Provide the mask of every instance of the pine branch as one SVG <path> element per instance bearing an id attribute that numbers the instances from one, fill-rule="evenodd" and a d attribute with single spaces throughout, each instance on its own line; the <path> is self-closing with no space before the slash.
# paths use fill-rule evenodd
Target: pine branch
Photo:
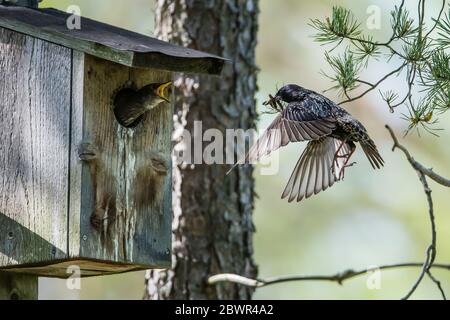
<path id="1" fill-rule="evenodd" d="M 402 0 L 400 6 L 395 6 L 391 14 L 391 21 L 392 35 L 386 42 L 377 42 L 370 36 L 364 35 L 357 20 L 350 10 L 338 7 L 333 7 L 332 16 L 324 21 L 317 19 L 311 21 L 310 25 L 316 30 L 315 40 L 323 44 L 334 44 L 333 48 L 325 52 L 326 59 L 335 75 L 325 75 L 336 84 L 331 88 L 347 98 L 341 104 L 359 100 L 383 83 L 389 77 L 395 74 L 401 75 L 398 69 L 392 71 L 375 83 L 365 80 L 360 80 L 357 75 L 363 68 L 367 68 L 369 61 L 373 59 L 379 60 L 384 48 L 388 55 L 387 63 L 394 55 L 403 60 L 402 69 L 406 67 L 408 71 L 406 75 L 407 94 L 399 101 L 393 97 L 398 98 L 398 94 L 381 95 L 391 112 L 403 104 L 407 107 L 409 115 L 402 118 L 410 122 L 405 134 L 415 129 L 420 136 L 419 128 L 437 136 L 435 125 L 438 121 L 437 115 L 450 109 L 450 55 L 446 50 L 450 45 L 450 3 L 448 14 L 444 14 L 446 1 L 442 0 L 439 13 L 429 28 L 425 22 L 426 10 L 426 0 L 418 0 L 417 7 L 417 13 L 418 23 L 416 24 L 409 11 L 404 8 L 405 1 Z M 344 57 L 330 57 L 329 53 L 346 41 L 350 44 L 345 51 Z M 357 88 L 361 83 L 370 87 L 356 96 L 351 96 L 351 91 Z M 419 87 L 419 98 L 414 99 L 412 87 Z M 336 66 L 338 61 L 345 62 L 345 68 Z"/>
<path id="2" fill-rule="evenodd" d="M 401 71 L 406 65 L 406 63 L 405 63 L 401 65 L 401 66 L 394 70 L 390 72 L 377 81 L 375 84 L 371 84 L 367 82 L 364 83 L 366 83 L 371 87 L 359 95 L 355 97 L 351 98 L 349 98 L 346 100 L 342 101 L 338 103 L 339 105 L 343 104 L 357 100 L 361 98 L 377 87 L 388 78 L 393 75 Z"/>

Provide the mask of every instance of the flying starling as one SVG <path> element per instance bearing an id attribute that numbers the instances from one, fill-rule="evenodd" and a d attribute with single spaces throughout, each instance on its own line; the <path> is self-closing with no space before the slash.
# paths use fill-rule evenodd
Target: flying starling
<path id="1" fill-rule="evenodd" d="M 304 151 L 301 155 L 281 196 L 290 202 L 294 200 L 300 201 L 330 187 L 336 182 L 344 178 L 344 168 L 354 165 L 348 161 L 356 149 L 355 142 L 359 142 L 370 163 L 374 169 L 383 166 L 384 162 L 378 151 L 374 142 L 369 136 L 365 127 L 345 110 L 332 101 L 322 95 L 294 84 L 289 84 L 279 89 L 275 96 L 266 101 L 263 105 L 269 105 L 279 114 L 249 151 L 245 158 L 236 164 L 240 164 L 252 162 L 291 142 L 309 141 Z"/>
<path id="2" fill-rule="evenodd" d="M 154 108 L 163 102 L 170 102 L 167 96 L 166 90 L 172 83 L 170 80 L 169 82 L 159 83 L 153 83 L 145 86 L 138 90 L 134 90 L 133 88 L 124 88 L 117 92 L 117 93 L 114 97 L 113 103 L 114 107 L 114 113 L 118 122 L 123 126 L 129 128 L 137 125 L 145 112 Z"/>

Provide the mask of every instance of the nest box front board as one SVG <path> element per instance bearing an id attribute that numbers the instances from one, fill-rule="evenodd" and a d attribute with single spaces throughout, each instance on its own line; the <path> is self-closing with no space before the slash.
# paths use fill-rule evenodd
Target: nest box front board
<path id="1" fill-rule="evenodd" d="M 53 9 L 35 9 L 0 5 L 0 267 L 2 271 L 30 273 L 43 276 L 68 277 L 67 266 L 78 265 L 83 276 L 97 275 L 141 269 L 170 267 L 171 258 L 171 163 L 172 103 L 162 102 L 144 114 L 129 128 L 118 123 L 114 111 L 114 99 L 121 90 L 136 91 L 151 83 L 165 83 L 170 80 L 172 71 L 220 74 L 224 60 L 216 56 L 172 45 L 158 40 L 83 18 L 80 30 L 68 30 L 66 24 L 67 14 Z"/>

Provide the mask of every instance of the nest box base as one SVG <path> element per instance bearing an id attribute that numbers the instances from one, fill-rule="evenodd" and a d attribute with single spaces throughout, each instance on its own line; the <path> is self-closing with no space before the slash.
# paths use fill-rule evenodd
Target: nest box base
<path id="1" fill-rule="evenodd" d="M 109 275 L 128 272 L 150 269 L 156 267 L 149 265 L 139 265 L 133 264 L 117 263 L 106 261 L 87 259 L 75 259 L 69 260 L 53 261 L 49 263 L 44 262 L 39 264 L 17 265 L 9 267 L 0 268 L 0 271 L 21 274 L 33 275 L 42 277 L 63 278 L 68 278 L 78 275 L 81 277 L 85 277 L 105 275 Z"/>

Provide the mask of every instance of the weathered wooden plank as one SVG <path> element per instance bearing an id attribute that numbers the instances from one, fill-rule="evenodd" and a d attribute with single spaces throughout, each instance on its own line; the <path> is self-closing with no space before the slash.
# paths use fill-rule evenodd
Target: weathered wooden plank
<path id="1" fill-rule="evenodd" d="M 71 84 L 72 86 L 71 125 L 69 165 L 69 192 L 68 199 L 69 203 L 68 226 L 68 255 L 70 258 L 79 256 L 80 252 L 80 241 L 83 241 L 80 233 L 81 211 L 82 173 L 82 163 L 79 157 L 79 147 L 78 143 L 82 142 L 83 138 L 83 114 L 85 65 L 84 64 L 85 54 L 74 50 L 72 56 L 72 79 Z"/>
<path id="2" fill-rule="evenodd" d="M 134 260 L 138 263 L 144 263 L 149 260 L 162 266 L 170 267 L 171 248 L 172 194 L 172 181 L 171 177 L 172 161 L 171 157 L 172 151 L 171 141 L 173 126 L 173 104 L 163 103 L 147 113 L 141 124 L 132 131 L 126 148 L 127 160 L 127 170 L 130 174 L 126 185 L 127 193 L 128 210 L 138 217 L 139 221 L 134 232 L 136 236 L 136 244 L 133 249 Z M 161 83 L 171 80 L 171 74 L 167 72 L 152 71 L 136 69 L 132 69 L 130 73 L 130 79 L 139 88 L 150 83 Z"/>
<path id="3" fill-rule="evenodd" d="M 122 230 L 116 224 L 123 219 L 125 203 L 123 197 L 125 180 L 123 162 L 124 153 L 123 148 L 119 143 L 122 128 L 118 126 L 111 108 L 112 96 L 115 90 L 123 85 L 128 79 L 129 68 L 87 55 L 84 62 L 83 101 L 83 123 L 74 125 L 83 127 L 83 137 L 82 141 L 72 140 L 73 148 L 78 149 L 79 157 L 83 159 L 81 198 L 81 215 L 80 228 L 81 242 L 79 255 L 86 258 L 101 259 L 116 261 L 126 261 L 126 255 L 124 251 Z"/>
<path id="4" fill-rule="evenodd" d="M 68 141 L 69 137 L 71 50 L 66 48 L 49 43 L 0 28 L 0 134 L 0 267 L 21 263 L 31 263 L 66 258 L 67 247 Z"/>
<path id="5" fill-rule="evenodd" d="M 159 69 L 182 72 L 191 72 L 220 74 L 226 59 L 214 55 L 171 44 L 160 40 L 85 18 L 81 18 L 81 30 L 67 28 L 67 21 L 69 14 L 53 9 L 33 9 L 21 7 L 8 7 L 0 5 L 0 26 L 58 44 L 127 66 Z"/>
<path id="6" fill-rule="evenodd" d="M 84 94 L 83 137 L 82 141 L 72 141 L 73 145 L 78 145 L 79 155 L 83 159 L 81 198 L 81 242 L 80 257 L 163 267 L 170 263 L 171 212 L 170 207 L 170 167 L 171 107 L 162 105 L 147 113 L 141 123 L 133 129 L 124 128 L 115 120 L 112 105 L 113 94 L 130 80 L 134 80 L 137 87 L 153 82 L 160 82 L 169 80 L 170 73 L 157 71 L 134 71 L 123 66 L 86 55 L 85 60 Z"/>
<path id="7" fill-rule="evenodd" d="M 0 272 L 0 300 L 38 300 L 38 277 L 33 275 L 13 274 L 15 273 Z"/>

